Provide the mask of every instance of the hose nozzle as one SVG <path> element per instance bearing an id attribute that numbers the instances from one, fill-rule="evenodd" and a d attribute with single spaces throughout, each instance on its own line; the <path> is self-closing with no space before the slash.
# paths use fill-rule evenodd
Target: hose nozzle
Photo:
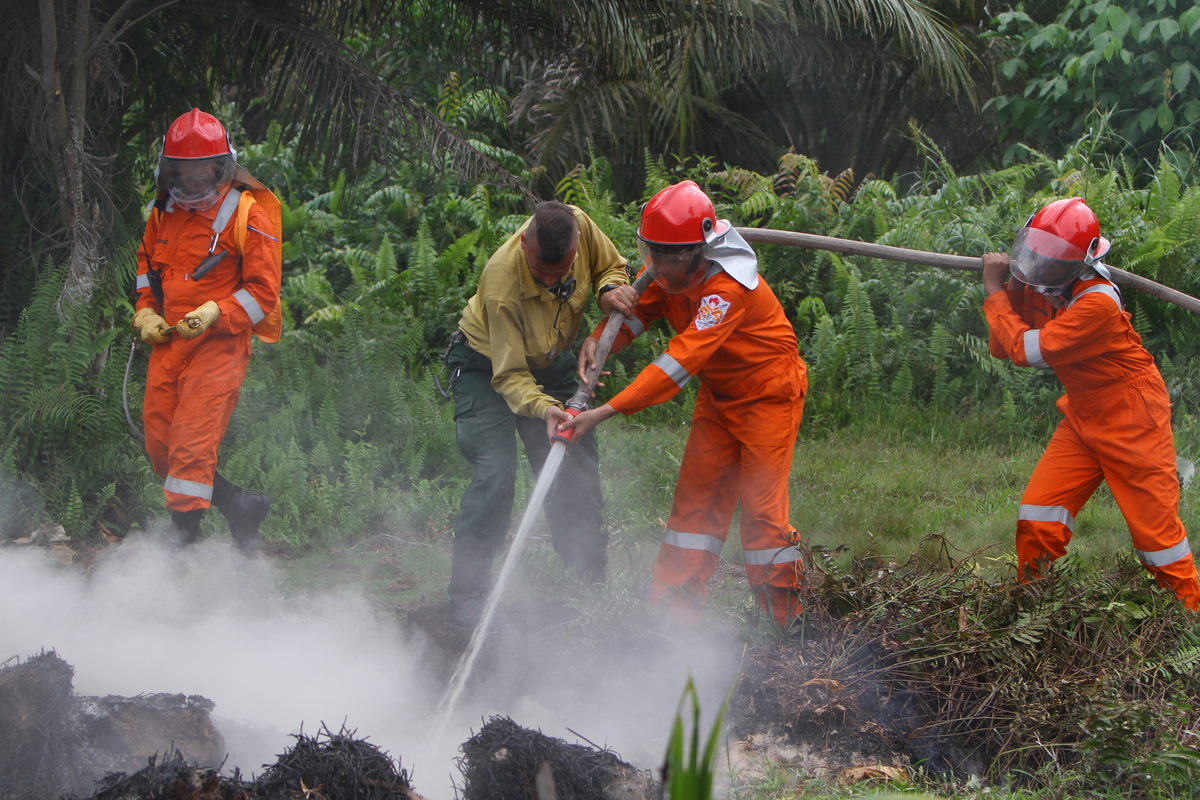
<path id="1" fill-rule="evenodd" d="M 575 433 L 575 429 L 569 429 L 565 431 L 559 431 L 552 437 L 552 441 L 556 442 L 561 441 L 569 447 L 573 442 L 573 438 Z M 581 409 L 568 405 L 564 410 L 573 418 L 577 416 L 581 411 Z"/>

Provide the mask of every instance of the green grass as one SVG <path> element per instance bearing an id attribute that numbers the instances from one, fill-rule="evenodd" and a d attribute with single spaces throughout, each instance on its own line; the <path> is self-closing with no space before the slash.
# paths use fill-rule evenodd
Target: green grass
<path id="1" fill-rule="evenodd" d="M 418 541 L 385 534 L 366 539 L 352 546 L 316 549 L 295 558 L 280 560 L 280 565 L 284 572 L 281 589 L 288 594 L 296 594 L 332 592 L 351 586 L 382 602 L 403 607 L 440 602 L 445 596 L 445 587 L 449 577 L 450 556 L 438 541 Z"/>
<path id="2" fill-rule="evenodd" d="M 971 558 L 983 574 L 1011 580 L 1016 509 L 1024 487 L 1048 436 L 983 441 L 970 425 L 905 429 L 883 422 L 834 431 L 806 428 L 797 445 L 790 481 L 791 521 L 811 545 L 835 551 L 842 563 L 869 555 L 904 562 L 933 534 L 944 538 L 954 559 Z M 585 640 L 592 632 L 644 624 L 651 618 L 645 600 L 653 564 L 670 507 L 688 427 L 680 424 L 640 425 L 636 419 L 614 419 L 601 430 L 602 464 L 607 519 L 612 532 L 608 586 L 590 588 L 564 572 L 543 525 L 535 529 L 512 589 L 512 600 L 541 594 L 574 608 L 580 616 L 571 623 Z M 322 547 L 282 562 L 286 592 L 330 591 L 353 584 L 373 598 L 401 609 L 442 602 L 449 572 L 450 524 L 462 483 L 422 485 L 400 497 L 381 534 L 362 532 L 356 545 Z M 1038 792 L 1011 791 L 996 786 L 987 792 L 930 785 L 864 783 L 852 787 L 807 775 L 784 763 L 765 764 L 761 780 L 717 794 L 730 800 L 783 800 L 787 798 L 918 798 L 944 796 L 1038 800 L 1070 796 L 1088 777 L 1069 772 L 1038 775 Z M 1070 553 L 1082 561 L 1132 558 L 1126 525 L 1109 492 L 1103 485 L 1079 516 Z M 746 630 L 746 622 L 756 611 L 744 578 L 736 569 L 722 569 L 710 584 L 711 619 L 754 640 L 774 637 L 770 629 Z M 523 466 L 514 509 L 514 526 L 533 487 L 532 474 Z M 1186 524 L 1200 509 L 1200 486 L 1182 494 L 1181 512 Z M 741 551 L 735 520 L 722 557 L 738 563 Z"/>
<path id="3" fill-rule="evenodd" d="M 1004 440 L 992 445 L 980 442 L 970 426 L 940 428 L 944 436 L 879 422 L 833 432 L 806 429 L 797 444 L 789 485 L 792 524 L 809 544 L 837 552 L 836 558 L 844 565 L 851 559 L 869 556 L 904 562 L 930 534 L 944 537 L 954 558 L 973 558 L 982 572 L 997 577 L 1012 577 L 1017 504 L 1046 440 Z M 452 519 L 463 483 L 456 481 L 441 486 L 430 481 L 397 496 L 396 506 L 382 528 L 385 538 L 370 539 L 377 531 L 343 537 L 354 545 L 318 550 L 286 562 L 291 586 L 321 589 L 354 581 L 380 600 L 399 605 L 440 601 L 448 577 Z M 681 424 L 642 426 L 634 419 L 616 418 L 601 428 L 602 473 L 606 503 L 605 513 L 611 532 L 609 577 L 612 590 L 643 597 L 672 501 L 688 427 Z M 1127 525 L 1106 486 L 1102 486 L 1080 514 L 1069 552 L 1083 560 L 1131 558 Z M 535 534 L 524 560 L 523 590 L 549 592 L 571 591 L 542 526 Z M 751 606 L 745 581 L 726 578 L 713 581 L 709 595 L 715 606 L 737 614 Z M 1194 486 L 1181 495 L 1181 514 L 1186 524 L 1200 512 L 1200 491 Z M 534 485 L 525 465 L 518 481 L 513 528 Z M 722 555 L 729 562 L 741 561 L 736 517 Z"/>
<path id="4" fill-rule="evenodd" d="M 975 554 L 981 569 L 997 576 L 1011 574 L 1017 505 L 1045 441 L 966 446 L 945 439 L 897 435 L 895 430 L 881 426 L 852 429 L 798 441 L 789 484 L 790 521 L 808 543 L 832 549 L 844 548 L 842 560 L 869 554 L 904 561 L 933 533 L 945 537 L 959 559 Z M 620 551 L 614 559 L 653 560 L 662 531 L 658 519 L 667 520 L 687 428 L 646 428 L 617 419 L 603 429 L 602 459 L 608 520 L 617 533 Z M 1107 488 L 1103 484 L 1079 516 L 1070 551 L 1085 559 L 1129 557 L 1130 547 L 1127 525 Z M 1185 521 L 1194 517 L 1200 502 L 1195 488 L 1182 495 L 1181 512 Z M 737 561 L 741 551 L 735 520 L 722 557 Z"/>

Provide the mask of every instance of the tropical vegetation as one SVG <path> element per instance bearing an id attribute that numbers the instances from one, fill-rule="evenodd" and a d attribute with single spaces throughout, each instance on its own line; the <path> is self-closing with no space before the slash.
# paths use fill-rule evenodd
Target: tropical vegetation
<path id="1" fill-rule="evenodd" d="M 147 351 L 129 333 L 136 242 L 162 132 L 173 117 L 195 104 L 226 120 L 241 161 L 283 200 L 285 336 L 275 345 L 258 344 L 219 458 L 228 477 L 273 497 L 265 535 L 293 554 L 351 547 L 376 533 L 424 544 L 430 573 L 436 570 L 468 469 L 458 453 L 450 409 L 436 394 L 440 355 L 488 255 L 524 221 L 534 200 L 553 196 L 583 208 L 635 264 L 639 205 L 669 182 L 696 179 L 734 224 L 795 230 L 969 256 L 1008 249 L 1014 231 L 1047 200 L 1084 196 L 1113 243 L 1112 264 L 1200 296 L 1200 187 L 1194 131 L 1200 116 L 1200 10 L 1173 0 L 1041 0 L 1009 7 L 910 0 L 729 0 L 699 4 L 680 0 L 206 3 L 0 0 L 10 21 L 0 35 L 0 508 L 0 539 L 22 537 L 44 522 L 60 523 L 78 544 L 149 530 L 162 514 L 162 492 L 137 439 Z M 978 275 L 778 246 L 759 246 L 760 268 L 794 322 L 811 380 L 792 491 L 798 526 L 827 550 L 832 575 L 862 553 L 903 550 L 928 533 L 960 535 L 972 553 L 1010 535 L 1008 514 L 1039 447 L 1057 421 L 1055 378 L 990 357 Z M 695 390 L 609 429 L 606 480 L 616 565 L 630 587 L 645 576 Z M 1128 289 L 1123 298 L 1171 393 L 1178 453 L 1193 460 L 1200 449 L 1200 327 L 1191 313 Z M 1107 557 L 1127 544 L 1118 510 L 1101 492 L 1080 525 L 1083 552 Z M 612 359 L 604 399 L 663 349 L 671 332 L 658 326 Z M 677 736 L 671 752 L 710 777 L 692 719 L 690 751 Z M 1007 575 L 1004 554 L 971 561 L 987 578 Z M 743 594 L 714 593 L 733 618 L 751 610 Z"/>

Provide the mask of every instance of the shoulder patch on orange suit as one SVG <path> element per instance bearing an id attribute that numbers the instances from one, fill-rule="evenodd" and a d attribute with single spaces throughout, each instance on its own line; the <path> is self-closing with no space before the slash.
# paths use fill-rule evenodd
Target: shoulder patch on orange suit
<path id="1" fill-rule="evenodd" d="M 730 306 L 730 302 L 723 299 L 720 295 L 712 294 L 702 298 L 695 319 L 697 330 L 703 330 L 718 325 L 724 318 Z"/>

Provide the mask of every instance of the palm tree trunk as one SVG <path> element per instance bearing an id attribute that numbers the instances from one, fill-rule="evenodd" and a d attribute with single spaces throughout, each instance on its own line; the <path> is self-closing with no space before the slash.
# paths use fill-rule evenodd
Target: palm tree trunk
<path id="1" fill-rule="evenodd" d="M 86 59 L 90 43 L 91 0 L 76 0 L 67 42 L 59 42 L 59 16 L 55 0 L 39 0 L 42 68 L 39 82 L 45 97 L 46 109 L 46 131 L 56 183 L 58 209 L 63 227 L 67 232 L 69 271 L 59 302 L 59 312 L 63 313 L 63 305 L 73 306 L 86 301 L 94 285 L 100 261 L 99 252 L 101 218 L 96 203 L 89 208 L 85 195 L 85 167 L 88 156 L 85 147 L 88 82 Z M 68 78 L 64 90 L 63 71 Z"/>

